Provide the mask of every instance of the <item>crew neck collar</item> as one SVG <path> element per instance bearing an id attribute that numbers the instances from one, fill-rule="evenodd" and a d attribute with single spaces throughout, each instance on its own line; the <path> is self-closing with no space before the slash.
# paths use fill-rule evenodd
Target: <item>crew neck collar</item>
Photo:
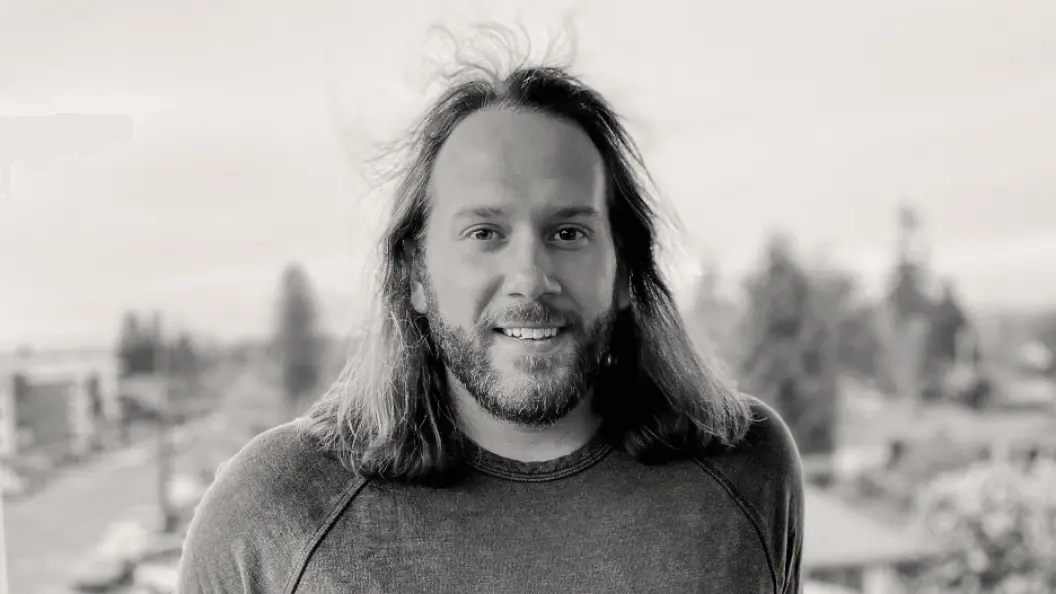
<path id="1" fill-rule="evenodd" d="M 600 461 L 613 450 L 614 445 L 602 430 L 598 430 L 588 442 L 573 452 L 551 460 L 526 462 L 504 457 L 485 449 L 467 438 L 466 460 L 469 466 L 485 474 L 504 479 L 525 482 L 542 482 L 564 478 L 585 470 Z"/>

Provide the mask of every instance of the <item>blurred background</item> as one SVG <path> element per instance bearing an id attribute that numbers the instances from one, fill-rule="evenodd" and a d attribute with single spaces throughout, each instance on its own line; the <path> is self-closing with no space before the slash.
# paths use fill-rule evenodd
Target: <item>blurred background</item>
<path id="1" fill-rule="evenodd" d="M 794 3 L 533 1 L 499 3 L 396 0 L 371 6 L 338 0 L 181 2 L 10 0 L 0 8 L 0 467 L 8 591 L 23 594 L 81 591 L 172 593 L 185 524 L 219 464 L 262 430 L 297 416 L 336 378 L 370 294 L 368 272 L 387 198 L 369 162 L 381 143 L 397 140 L 435 92 L 436 71 L 452 54 L 429 28 L 441 24 L 460 34 L 477 21 L 524 27 L 534 56 L 573 54 L 573 70 L 612 101 L 639 142 L 659 192 L 683 226 L 665 237 L 664 263 L 691 332 L 703 352 L 714 353 L 743 388 L 775 405 L 795 432 L 809 480 L 804 568 L 810 593 L 1056 592 L 1056 265 L 1056 4 L 1042 0 L 1015 3 L 893 0 L 868 4 L 815 0 Z"/>

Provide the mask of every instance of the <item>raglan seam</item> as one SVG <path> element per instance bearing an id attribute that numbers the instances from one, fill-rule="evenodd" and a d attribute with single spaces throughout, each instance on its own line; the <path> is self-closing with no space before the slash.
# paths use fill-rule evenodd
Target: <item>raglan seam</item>
<path id="1" fill-rule="evenodd" d="M 774 561 L 774 554 L 762 528 L 756 508 L 748 502 L 732 484 L 727 480 L 725 476 L 708 463 L 698 458 L 694 458 L 697 464 L 727 492 L 748 519 L 754 528 L 762 546 L 768 567 L 775 594 L 781 594 L 781 588 Z"/>
<path id="2" fill-rule="evenodd" d="M 370 478 L 360 478 L 352 482 L 327 518 L 320 526 L 312 537 L 305 544 L 297 558 L 297 561 L 286 585 L 283 589 L 284 594 L 293 594 L 297 587 L 313 552 L 318 546 L 326 534 L 333 526 L 358 493 L 370 482 Z"/>

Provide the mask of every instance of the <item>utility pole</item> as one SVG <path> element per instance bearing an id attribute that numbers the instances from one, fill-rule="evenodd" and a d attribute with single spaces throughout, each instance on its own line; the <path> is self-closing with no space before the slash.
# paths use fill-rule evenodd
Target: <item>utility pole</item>
<path id="1" fill-rule="evenodd" d="M 154 372 L 158 382 L 157 459 L 158 501 L 161 518 L 162 533 L 169 534 L 175 531 L 177 520 L 169 498 L 169 489 L 172 473 L 172 449 L 170 431 L 170 397 L 171 367 L 168 347 L 163 330 L 161 314 L 155 311 L 153 329 L 155 367 Z"/>
<path id="2" fill-rule="evenodd" d="M 7 560 L 6 539 L 3 527 L 4 525 L 4 510 L 3 497 L 0 495 L 0 592 L 9 592 L 7 576 Z"/>

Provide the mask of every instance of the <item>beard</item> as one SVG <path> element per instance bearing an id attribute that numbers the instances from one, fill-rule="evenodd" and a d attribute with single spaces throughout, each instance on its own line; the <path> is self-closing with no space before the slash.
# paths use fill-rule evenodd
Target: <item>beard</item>
<path id="1" fill-rule="evenodd" d="M 614 316 L 612 308 L 596 319 L 586 322 L 576 316 L 540 302 L 515 305 L 485 317 L 470 331 L 448 323 L 439 312 L 436 299 L 430 287 L 426 286 L 428 304 L 426 316 L 433 342 L 448 372 L 485 411 L 496 418 L 522 426 L 543 427 L 551 425 L 566 415 L 584 400 L 599 373 L 602 358 L 608 351 Z M 573 348 L 562 348 L 547 355 L 522 355 L 512 361 L 512 370 L 500 370 L 495 364 L 492 352 L 493 342 L 501 338 L 495 330 L 495 320 L 513 320 L 526 323 L 563 325 Z"/>

